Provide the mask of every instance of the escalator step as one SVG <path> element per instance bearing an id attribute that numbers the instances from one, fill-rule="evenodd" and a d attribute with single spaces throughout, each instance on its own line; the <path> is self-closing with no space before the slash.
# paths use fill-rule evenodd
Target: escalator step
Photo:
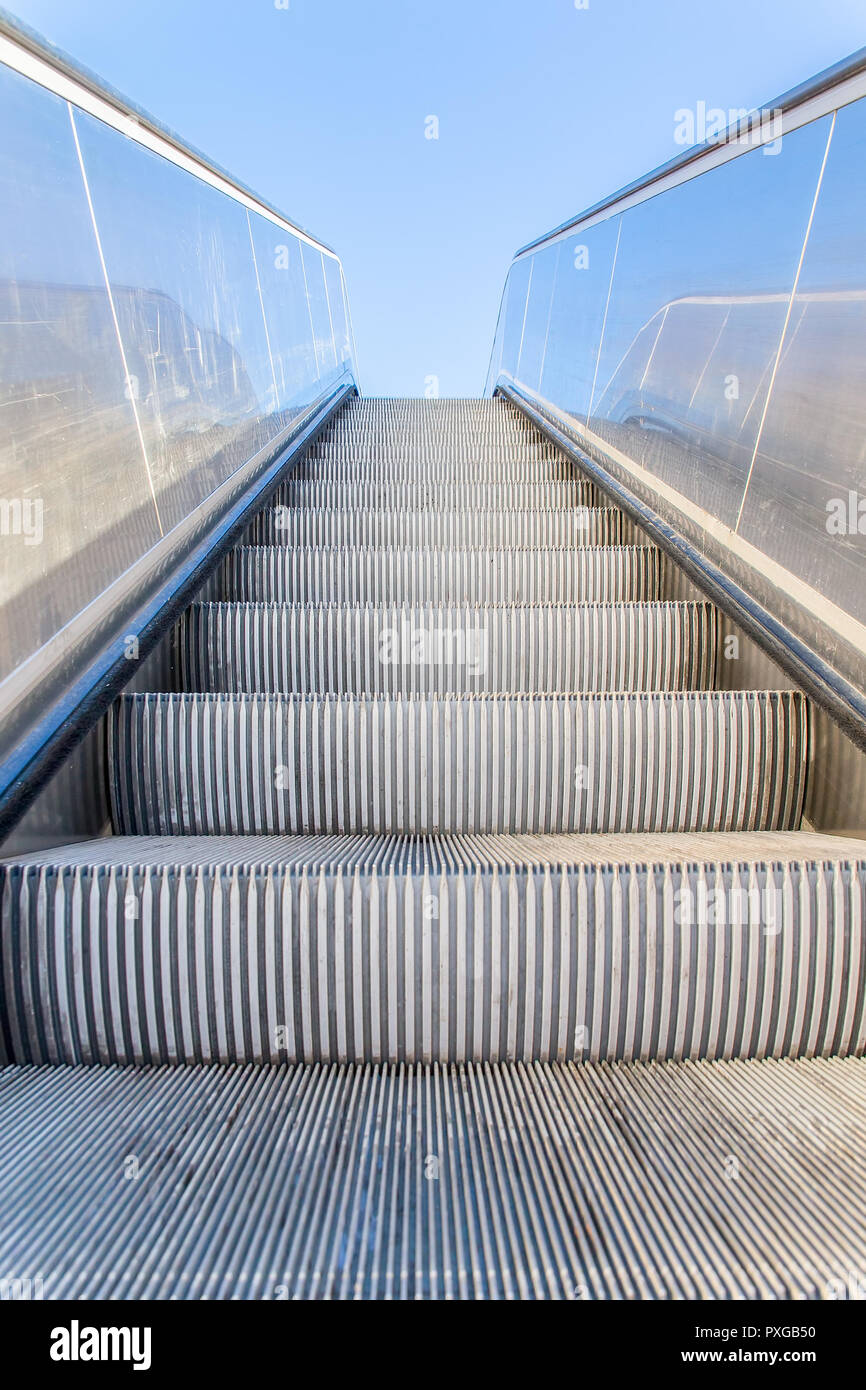
<path id="1" fill-rule="evenodd" d="M 359 1061 L 618 1060 L 861 1054 L 866 1043 L 866 845 L 803 833 L 712 836 L 362 838 L 118 839 L 86 843 L 0 866 L 4 951 L 0 965 L 3 1061 L 73 1063 Z"/>
<path id="2" fill-rule="evenodd" d="M 177 645 L 184 691 L 391 694 L 696 690 L 711 687 L 715 667 L 716 609 L 707 603 L 561 606 L 337 607 L 236 604 L 193 604 L 179 624 Z"/>
<path id="3" fill-rule="evenodd" d="M 853 1271 L 866 1269 L 866 1131 L 863 1124 L 866 1065 L 857 1058 L 607 1066 L 530 1064 L 447 1067 L 8 1068 L 0 1071 L 0 1265 L 39 1276 L 44 1299 L 756 1299 L 845 1297 Z"/>
<path id="4" fill-rule="evenodd" d="M 437 457 L 425 450 L 415 458 L 401 458 L 388 448 L 382 458 L 374 459 L 367 451 L 359 458 L 348 456 L 303 459 L 292 472 L 292 480 L 342 484 L 367 481 L 376 484 L 433 484 L 442 483 L 497 484 L 505 490 L 511 483 L 540 486 L 557 482 L 569 483 L 575 480 L 575 468 L 566 460 L 551 458 L 538 460 L 529 456 L 513 458 L 494 454 L 489 459 Z"/>
<path id="5" fill-rule="evenodd" d="M 651 546 L 543 550 L 303 549 L 276 547 L 239 547 L 227 556 L 218 582 L 225 600 L 246 602 L 363 604 L 368 603 L 524 603 L 637 602 L 660 598 L 661 552 Z"/>
<path id="6" fill-rule="evenodd" d="M 316 480 L 284 481 L 275 492 L 272 501 L 277 505 L 315 509 L 415 511 L 488 511 L 508 507 L 525 510 L 561 510 L 573 507 L 597 507 L 602 505 L 600 492 L 592 483 L 581 480 L 539 483 L 516 481 L 504 486 L 498 482 L 471 481 L 464 478 L 450 482 L 441 480 L 387 483 L 368 479 L 343 482 Z"/>
<path id="7" fill-rule="evenodd" d="M 572 508 L 560 511 L 494 510 L 484 512 L 424 511 L 419 512 L 294 509 L 279 505 L 260 514 L 247 534 L 249 545 L 281 545 L 297 548 L 338 547 L 407 548 L 554 548 L 580 546 L 616 546 L 624 543 L 632 528 L 621 512 L 611 508 Z"/>
<path id="8" fill-rule="evenodd" d="M 109 716 L 109 771 L 116 830 L 131 834 L 519 832 L 796 829 L 802 816 L 807 742 L 807 701 L 796 692 L 652 693 L 648 694 L 532 696 L 385 697 L 277 695 L 132 695 L 119 698 Z"/>

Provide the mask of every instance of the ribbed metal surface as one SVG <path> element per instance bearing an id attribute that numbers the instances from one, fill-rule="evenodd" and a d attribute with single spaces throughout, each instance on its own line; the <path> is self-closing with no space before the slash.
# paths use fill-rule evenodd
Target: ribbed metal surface
<path id="1" fill-rule="evenodd" d="M 611 508 L 572 508 L 560 511 L 524 511 L 513 510 L 446 512 L 426 511 L 418 512 L 305 510 L 274 506 L 260 515 L 250 529 L 248 543 L 254 545 L 283 545 L 295 548 L 341 547 L 404 548 L 557 548 L 565 546 L 609 546 L 623 544 L 633 531 L 621 513 Z"/>
<path id="2" fill-rule="evenodd" d="M 795 829 L 801 817 L 805 774 L 806 704 L 793 693 L 727 693 L 576 696 L 415 698 L 224 695 L 134 695 L 116 701 L 109 724 L 109 760 L 115 825 L 125 834 L 197 834 L 367 831 L 377 833 Z"/>
<path id="3" fill-rule="evenodd" d="M 575 479 L 575 470 L 569 462 L 552 456 L 537 458 L 534 451 L 505 457 L 498 451 L 488 451 L 489 457 L 479 458 L 477 449 L 469 460 L 425 449 L 416 456 L 402 457 L 389 447 L 383 447 L 379 457 L 371 457 L 373 450 L 330 452 L 323 458 L 308 456 L 298 464 L 292 474 L 293 481 L 320 481 L 340 484 L 369 481 L 378 484 L 455 482 L 473 484 L 496 484 L 505 488 L 511 483 L 540 486 L 550 482 L 569 482 Z"/>
<path id="4" fill-rule="evenodd" d="M 499 483 L 462 481 L 404 482 L 389 483 L 366 480 L 340 483 L 317 480 L 289 480 L 276 489 L 272 499 L 274 504 L 290 507 L 345 510 L 452 511 L 470 510 L 485 511 L 500 509 L 505 505 L 518 509 L 560 510 L 575 507 L 597 507 L 603 505 L 598 489 L 591 483 L 578 480 L 563 482 L 532 483 L 516 481 L 504 487 Z"/>
<path id="5" fill-rule="evenodd" d="M 185 691 L 389 694 L 697 690 L 711 686 L 715 662 L 715 609 L 709 604 L 667 605 L 657 604 L 511 607 L 447 606 L 333 607 L 196 604 L 185 613 L 176 639 Z"/>
<path id="6" fill-rule="evenodd" d="M 7 1069 L 0 1073 L 0 1267 L 21 1277 L 42 1277 L 44 1298 L 181 1299 L 644 1299 L 838 1298 L 866 1265 L 866 1065 L 858 1059 L 618 1065 L 377 1067 Z"/>
<path id="7" fill-rule="evenodd" d="M 543 850 L 520 839 L 416 842 L 410 854 L 372 841 L 322 846 L 314 839 L 291 849 L 288 864 L 268 842 L 234 844 L 235 864 L 212 864 L 207 842 L 199 841 L 199 863 L 175 864 L 171 842 L 161 844 L 161 863 L 94 865 L 83 845 L 76 864 L 35 863 L 1 868 L 3 1061 L 60 1062 L 615 1060 L 862 1053 L 866 1036 L 866 845 L 852 861 L 827 836 L 815 858 L 762 861 L 744 835 L 737 862 L 569 863 L 570 837 Z"/>
<path id="8" fill-rule="evenodd" d="M 492 835 L 343 835 L 151 836 L 112 835 L 68 844 L 16 852 L 0 862 L 1 868 L 39 866 L 119 868 L 130 865 L 158 868 L 170 861 L 172 865 L 233 867 L 247 865 L 324 870 L 328 873 L 372 868 L 384 874 L 458 870 L 508 869 L 517 863 L 540 868 L 557 865 L 632 866 L 663 864 L 783 864 L 866 861 L 866 840 L 802 831 L 607 833 Z"/>
<path id="9" fill-rule="evenodd" d="M 180 676 L 211 693 L 124 696 L 107 719 L 113 822 L 122 835 L 0 862 L 0 1059 L 55 1065 L 0 1068 L 0 1277 L 41 1279 L 46 1298 L 743 1298 L 834 1296 L 866 1261 L 866 842 L 799 834 L 809 751 L 807 705 L 796 693 L 712 693 L 718 619 L 703 602 L 662 605 L 662 561 L 523 417 L 503 401 L 352 400 L 331 423 L 233 555 L 202 596 L 236 601 L 193 607 L 166 648 Z"/>
<path id="10" fill-rule="evenodd" d="M 361 604 L 368 603 L 566 603 L 653 600 L 660 596 L 661 554 L 654 546 L 543 550 L 455 550 L 293 549 L 278 547 L 239 547 L 227 557 L 222 574 L 223 598 L 249 602 Z"/>
<path id="11" fill-rule="evenodd" d="M 523 439 L 541 441 L 545 438 L 528 419 L 508 401 L 476 398 L 385 398 L 365 397 L 347 401 L 339 415 L 327 428 L 326 435 L 340 439 L 360 434 L 387 435 L 399 440 L 416 437 L 433 440 L 452 436 L 460 440 L 493 436 L 510 445 Z"/>

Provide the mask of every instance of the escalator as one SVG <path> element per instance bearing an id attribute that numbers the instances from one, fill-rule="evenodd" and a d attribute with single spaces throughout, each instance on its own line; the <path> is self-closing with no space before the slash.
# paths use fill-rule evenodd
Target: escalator
<path id="1" fill-rule="evenodd" d="M 0 1072 L 0 1268 L 44 1280 L 46 1298 L 377 1299 L 834 1298 L 866 1264 L 866 920 L 866 841 L 812 831 L 806 817 L 815 709 L 798 689 L 726 689 L 720 678 L 721 614 L 697 593 L 678 599 L 673 562 L 510 402 L 487 400 L 349 400 L 324 428 L 180 618 L 170 638 L 172 680 L 119 695 L 102 726 L 113 834 L 7 857 L 0 867 L 3 1068 Z"/>

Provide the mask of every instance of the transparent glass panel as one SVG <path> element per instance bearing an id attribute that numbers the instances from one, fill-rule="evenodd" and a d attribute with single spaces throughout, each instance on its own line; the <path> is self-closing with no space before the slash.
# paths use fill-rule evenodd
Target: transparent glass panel
<path id="1" fill-rule="evenodd" d="M 519 359 L 515 376 L 523 384 L 533 391 L 538 391 L 545 352 L 552 300 L 555 288 L 559 247 L 555 245 L 541 250 L 531 257 L 531 276 Z"/>
<path id="2" fill-rule="evenodd" d="M 319 378 L 314 345 L 312 323 L 302 261 L 300 240 L 262 216 L 250 212 L 250 224 L 262 297 L 265 308 L 276 385 L 278 409 L 282 412 L 300 410 L 319 393 Z"/>
<path id="3" fill-rule="evenodd" d="M 85 193 L 67 104 L 33 82 L 0 66 L 0 384 L 0 679 L 53 635 L 159 537 L 155 511 Z"/>
<path id="4" fill-rule="evenodd" d="M 322 252 L 304 242 L 301 247 L 306 287 L 313 329 L 316 358 L 319 376 L 323 379 L 329 379 L 334 373 L 337 363 L 332 326 L 325 283 Z"/>
<path id="5" fill-rule="evenodd" d="M 329 306 L 333 330 L 333 338 L 338 364 L 341 368 L 351 360 L 352 354 L 347 306 L 345 302 L 343 283 L 340 264 L 336 259 L 323 253 L 323 262 Z"/>
<path id="6" fill-rule="evenodd" d="M 502 370 L 515 375 L 519 359 L 530 277 L 532 258 L 526 257 L 512 265 L 506 283 L 504 295 L 504 322 L 502 342 Z"/>
<path id="7" fill-rule="evenodd" d="M 271 417 L 275 404 L 275 385 L 255 271 L 246 208 L 90 116 L 79 112 L 75 117 L 103 251 L 134 389 L 163 529 L 167 531 L 279 431 L 279 422 Z"/>
<path id="8" fill-rule="evenodd" d="M 0 556 L 0 681 L 53 637 L 244 464 L 277 436 L 351 364 L 348 318 L 339 263 L 229 195 L 0 64 Z M 15 697 L 8 685 L 0 709 L 4 719 Z M 68 640 L 47 647 L 42 664 Z"/>
<path id="9" fill-rule="evenodd" d="M 863 580 L 866 557 L 866 177 L 866 99 L 839 110 L 799 280 L 740 523 L 739 532 L 861 621 L 866 623 L 866 585 Z"/>
<path id="10" fill-rule="evenodd" d="M 540 393 L 584 424 L 588 415 L 604 321 L 620 219 L 616 217 L 562 241 L 559 245 L 559 264 L 550 318 Z"/>
<path id="11" fill-rule="evenodd" d="M 625 212 L 593 399 L 591 428 L 677 489 L 733 526 L 736 522 L 796 272 L 829 130 L 829 117 L 785 136 L 778 154 L 752 151 Z"/>

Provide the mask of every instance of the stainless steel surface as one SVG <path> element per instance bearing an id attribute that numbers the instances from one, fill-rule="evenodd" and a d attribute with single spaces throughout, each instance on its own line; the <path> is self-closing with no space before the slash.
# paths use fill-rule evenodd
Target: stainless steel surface
<path id="1" fill-rule="evenodd" d="M 712 689 L 730 632 L 652 546 L 602 546 L 616 518 L 588 507 L 589 490 L 505 402 L 352 402 L 330 423 L 288 487 L 300 488 L 283 537 L 268 514 L 273 546 L 237 548 L 227 575 L 245 574 L 252 598 L 295 584 L 295 604 L 196 603 L 149 669 L 156 689 L 118 699 L 107 724 L 113 822 L 118 836 L 7 857 L 0 867 L 2 1041 L 6 1059 L 56 1065 L 0 1070 L 27 1134 L 23 1151 L 0 1141 L 0 1258 L 51 1269 L 45 1296 L 274 1297 L 735 1297 L 831 1295 L 865 1243 L 860 1143 L 866 1100 L 858 1059 L 866 1041 L 866 841 L 801 831 L 814 767 L 813 716 L 799 691 Z M 569 489 L 563 527 L 591 519 L 581 542 L 548 547 L 552 487 Z M 142 1156 L 148 1199 L 110 1185 L 111 1154 Z M 347 514 L 350 487 L 378 496 L 380 514 L 356 522 Z M 528 578 L 548 602 L 483 605 L 490 592 L 520 596 Z M 185 1186 L 171 1179 L 178 1148 L 192 1161 Z M 772 675 L 743 650 L 737 659 L 754 680 Z M 429 516 L 430 493 L 450 499 L 450 514 Z M 599 581 L 619 583 L 625 603 L 608 603 Z M 317 510 L 308 489 L 326 487 L 331 509 Z M 745 1164 L 749 1183 L 728 1181 L 730 1161 Z M 525 511 L 512 514 L 519 462 Z M 480 497 L 491 512 L 469 522 Z"/>
<path id="2" fill-rule="evenodd" d="M 811 643 L 817 689 L 866 670 L 859 497 L 863 427 L 862 240 L 866 56 L 789 98 L 781 151 L 697 150 L 513 263 L 497 327 L 492 375 L 520 401 L 354 401 L 316 433 L 354 386 L 352 334 L 338 259 L 119 99 L 29 40 L 16 49 L 1 18 L 0 113 L 12 134 L 0 155 L 0 398 L 8 428 L 0 514 L 0 638 L 0 774 L 4 789 L 36 758 L 40 718 L 71 743 L 104 672 L 104 705 L 117 688 L 128 614 L 152 643 L 198 591 L 199 599 L 146 663 L 132 653 L 130 688 L 33 807 L 0 868 L 0 1189 L 0 1269 L 41 1278 L 47 1297 L 334 1298 L 834 1297 L 866 1259 L 866 841 L 839 833 L 866 827 L 866 761 L 693 586 L 698 583 L 752 633 Z M 769 607 L 760 622 L 730 597 L 738 583 Z M 50 849 L 51 837 L 103 831 L 108 810 L 116 834 Z M 713 578 L 722 556 L 731 593 Z"/>
<path id="3" fill-rule="evenodd" d="M 534 605 L 386 605 L 359 607 L 340 606 L 192 604 L 179 627 L 177 648 L 184 691 L 409 694 L 642 690 L 700 690 L 712 686 L 716 657 L 716 612 L 710 604 L 640 604 Z"/>
<path id="4" fill-rule="evenodd" d="M 516 260 L 508 277 L 487 389 L 510 383 L 571 431 L 576 442 L 768 611 L 777 621 L 861 695 L 866 689 L 866 491 L 862 442 L 866 426 L 866 256 L 860 231 L 866 212 L 862 162 L 866 153 L 866 100 L 840 85 L 839 106 L 788 130 L 775 154 L 762 148 L 727 150 L 725 160 L 697 156 L 679 182 L 652 181 L 556 233 Z M 823 86 L 825 109 L 834 84 Z"/>
<path id="5" fill-rule="evenodd" d="M 59 747 L 66 751 L 93 725 L 118 689 L 129 682 L 152 640 L 161 636 L 179 602 L 194 598 L 206 575 L 252 515 L 257 500 L 269 496 L 291 457 L 305 445 L 354 387 L 342 380 L 297 418 L 277 444 L 252 457 L 180 524 L 109 586 L 62 630 L 62 642 L 49 643 L 7 677 L 6 688 L 12 692 L 0 717 L 0 822 L 4 835 L 56 765 Z"/>
<path id="6" fill-rule="evenodd" d="M 43 1277 L 45 1298 L 276 1299 L 713 1299 L 840 1298 L 865 1262 L 864 1062 L 851 1058 L 636 1065 L 516 1065 L 397 1067 L 8 1068 L 0 1072 L 0 1260 L 3 1268 Z M 128 1181 L 124 1156 L 135 1158 L 138 1181 Z M 22 1124 L 32 1136 L 24 1151 L 14 1137 Z M 748 1180 L 729 1180 L 733 1164 Z"/>
<path id="7" fill-rule="evenodd" d="M 374 510 L 486 511 L 501 510 L 504 501 L 501 487 L 492 475 L 484 479 L 483 473 L 470 474 L 469 479 L 418 478 L 396 482 L 388 482 L 365 476 L 359 468 L 360 477 L 344 482 L 325 480 L 289 480 L 281 486 L 275 497 L 276 504 L 291 508 L 363 511 Z M 562 481 L 534 482 L 515 481 L 508 488 L 507 500 L 509 505 L 522 510 L 553 510 L 598 506 L 599 490 L 586 480 L 574 478 Z"/>
<path id="8" fill-rule="evenodd" d="M 0 868 L 0 909 L 4 925 L 0 988 L 4 1009 L 5 1061 L 68 1063 L 619 1060 L 862 1054 L 866 1039 L 866 844 L 827 836 L 758 834 L 727 835 L 442 837 L 437 839 L 291 838 L 174 841 L 117 839 Z"/>
<path id="9" fill-rule="evenodd" d="M 256 546 L 284 545 L 293 548 L 379 548 L 412 549 L 429 548 L 552 549 L 586 546 L 614 546 L 637 543 L 625 518 L 615 508 L 514 509 L 451 511 L 303 509 L 277 505 L 260 514 L 247 534 L 247 543 Z"/>
<path id="10" fill-rule="evenodd" d="M 806 706 L 800 695 L 783 692 L 709 692 L 693 694 L 417 697 L 198 695 L 123 696 L 114 705 L 109 726 L 109 768 L 115 824 L 123 833 L 158 834 L 527 832 L 794 829 L 800 824 L 805 784 Z"/>
<path id="11" fill-rule="evenodd" d="M 659 597 L 660 553 L 652 547 L 590 547 L 550 550 L 464 549 L 451 551 L 443 549 L 293 549 L 278 547 L 239 547 L 228 556 L 218 579 L 222 598 L 251 602 L 356 603 L 454 602 L 483 603 L 565 603 L 646 600 Z"/>

